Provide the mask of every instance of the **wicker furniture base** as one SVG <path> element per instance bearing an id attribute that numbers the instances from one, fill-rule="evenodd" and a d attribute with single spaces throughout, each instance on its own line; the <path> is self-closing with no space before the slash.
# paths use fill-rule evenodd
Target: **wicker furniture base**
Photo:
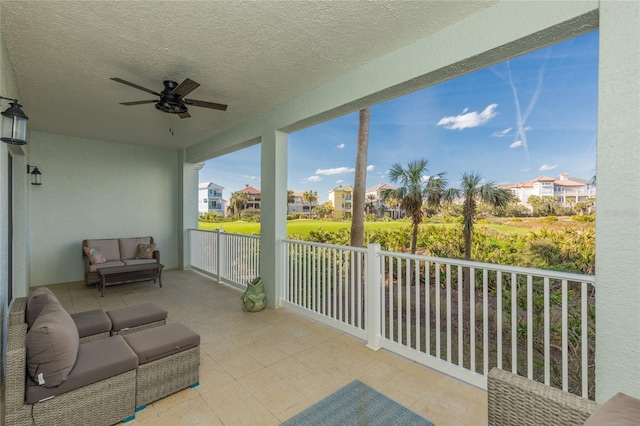
<path id="1" fill-rule="evenodd" d="M 499 369 L 494 367 L 488 375 L 488 424 L 494 426 L 538 425 L 559 426 L 583 425 L 589 416 L 597 409 L 598 405 L 593 401 Z"/>
<path id="2" fill-rule="evenodd" d="M 111 332 L 111 335 L 125 335 L 134 333 L 148 329 L 165 325 L 167 320 L 162 320 L 160 321 L 152 322 L 138 326 Z"/>
<path id="3" fill-rule="evenodd" d="M 25 341 L 27 330 L 27 323 L 9 327 L 9 335 L 6 358 L 6 370 L 4 416 L 4 424 L 14 426 L 49 425 L 111 425 L 135 415 L 136 369 L 90 385 L 71 391 L 32 405 L 25 403 L 26 353 Z"/>
<path id="4" fill-rule="evenodd" d="M 146 364 L 139 365 L 136 378 L 136 387 L 135 406 L 139 408 L 193 385 L 199 381 L 200 348 L 196 347 Z"/>

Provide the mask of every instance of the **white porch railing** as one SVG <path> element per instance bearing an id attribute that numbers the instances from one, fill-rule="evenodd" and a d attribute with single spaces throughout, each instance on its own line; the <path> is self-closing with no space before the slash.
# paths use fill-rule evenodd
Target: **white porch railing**
<path id="1" fill-rule="evenodd" d="M 285 240 L 285 287 L 283 305 L 364 339 L 371 348 L 385 348 L 485 389 L 488 371 L 495 366 L 586 397 L 594 397 L 593 369 L 595 337 L 594 276 L 405 254 L 383 251 L 376 244 L 363 249 L 297 241 Z"/>
<path id="2" fill-rule="evenodd" d="M 227 233 L 222 230 L 207 231 L 194 229 L 190 229 L 190 264 L 192 268 L 215 278 L 219 282 L 223 282 L 243 289 L 247 287 L 246 283 L 259 275 L 259 237 L 251 235 Z"/>
<path id="3" fill-rule="evenodd" d="M 371 349 L 385 348 L 479 387 L 486 388 L 488 371 L 495 366 L 594 400 L 595 304 L 594 276 L 382 251 L 377 244 L 358 248 L 284 239 L 282 306 L 365 340 Z M 224 282 L 246 289 L 246 282 L 259 275 L 259 237 L 215 231 L 190 230 L 191 267 Z"/>

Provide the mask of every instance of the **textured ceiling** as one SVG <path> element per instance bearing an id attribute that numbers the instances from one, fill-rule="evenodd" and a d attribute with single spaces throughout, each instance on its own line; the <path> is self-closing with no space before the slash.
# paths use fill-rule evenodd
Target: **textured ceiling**
<path id="1" fill-rule="evenodd" d="M 0 30 L 15 72 L 21 103 L 29 118 L 29 128 L 33 130 L 127 143 L 152 145 L 169 148 L 184 148 L 248 120 L 335 79 L 362 65 L 451 24 L 490 5 L 488 1 L 375 1 L 178 1 L 2 1 L 0 5 Z M 111 81 L 109 77 L 118 77 L 159 92 L 165 79 L 181 81 L 188 77 L 202 84 L 187 98 L 229 104 L 227 112 L 190 107 L 191 118 L 183 119 L 156 110 L 153 104 L 124 106 L 118 102 L 154 99 L 154 95 Z M 174 136 L 168 131 L 172 125 Z"/>

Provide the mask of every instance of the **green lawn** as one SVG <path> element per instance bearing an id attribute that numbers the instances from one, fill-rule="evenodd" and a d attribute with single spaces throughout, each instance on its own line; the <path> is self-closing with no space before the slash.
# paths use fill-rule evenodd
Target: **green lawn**
<path id="1" fill-rule="evenodd" d="M 287 235 L 297 234 L 307 236 L 311 230 L 321 228 L 327 231 L 334 232 L 343 229 L 350 229 L 351 225 L 350 222 L 342 221 L 330 221 L 303 219 L 291 220 L 287 222 Z M 211 223 L 199 222 L 199 229 L 206 230 L 212 230 L 221 228 L 230 233 L 251 234 L 260 234 L 260 224 L 251 222 L 235 221 L 236 222 Z M 365 230 L 370 231 L 382 229 L 402 228 L 410 226 L 410 222 L 402 221 L 391 221 L 389 222 L 365 222 Z M 531 230 L 513 226 L 505 225 L 491 225 L 476 225 L 478 226 L 496 230 L 503 233 L 526 233 Z M 453 226 L 456 224 L 448 223 L 446 224 L 432 224 L 438 226 Z"/>

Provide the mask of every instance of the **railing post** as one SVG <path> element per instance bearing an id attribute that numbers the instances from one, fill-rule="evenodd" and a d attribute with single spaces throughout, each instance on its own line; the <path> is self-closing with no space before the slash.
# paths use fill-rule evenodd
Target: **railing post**
<path id="1" fill-rule="evenodd" d="M 221 241 L 220 229 L 216 229 L 216 270 L 217 274 L 216 278 L 218 283 L 223 282 L 221 281 L 222 273 L 222 251 L 223 253 Z"/>
<path id="2" fill-rule="evenodd" d="M 378 253 L 381 249 L 380 244 L 368 244 L 366 255 L 366 263 L 367 267 L 366 274 L 366 320 L 365 320 L 367 335 L 367 347 L 373 350 L 377 350 L 381 348 L 381 317 L 381 297 L 380 274 L 380 263 L 378 259 Z"/>

